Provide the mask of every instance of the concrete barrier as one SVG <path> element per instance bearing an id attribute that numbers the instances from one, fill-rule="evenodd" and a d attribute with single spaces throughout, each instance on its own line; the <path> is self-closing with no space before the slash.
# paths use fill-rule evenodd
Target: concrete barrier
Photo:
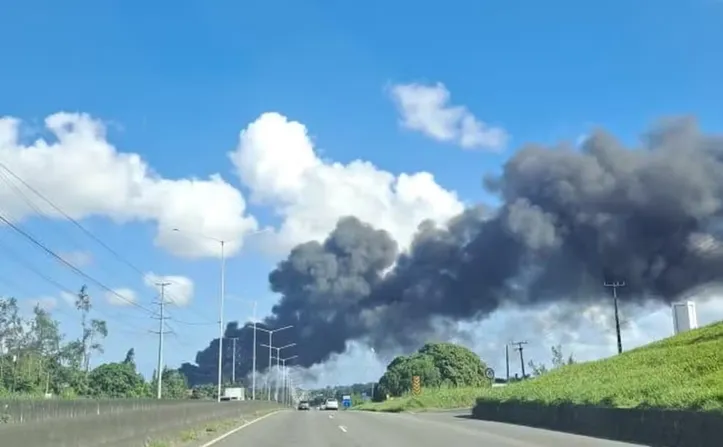
<path id="1" fill-rule="evenodd" d="M 4 447 L 43 447 L 47 446 L 70 447 L 143 447 L 149 439 L 156 439 L 173 435 L 211 421 L 235 418 L 251 418 L 277 408 L 277 404 L 264 401 L 231 401 L 218 403 L 214 401 L 135 401 L 128 400 L 85 401 L 17 401 L 14 408 L 4 407 L 7 403 L 0 402 L 0 416 L 3 408 L 12 418 L 5 417 L 5 422 L 0 421 L 0 444 Z"/>
<path id="2" fill-rule="evenodd" d="M 479 400 L 472 411 L 472 417 L 479 419 L 529 426 L 657 447 L 711 447 L 720 446 L 723 438 L 723 413 L 652 409 L 630 409 L 610 408 L 568 404 L 552 405 L 522 402 L 502 402 Z"/>

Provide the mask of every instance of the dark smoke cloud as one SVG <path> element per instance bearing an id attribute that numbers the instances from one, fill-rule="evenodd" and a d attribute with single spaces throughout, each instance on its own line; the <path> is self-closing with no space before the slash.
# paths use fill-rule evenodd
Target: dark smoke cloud
<path id="1" fill-rule="evenodd" d="M 580 148 L 524 146 L 504 165 L 501 175 L 485 177 L 485 187 L 502 200 L 498 209 L 470 208 L 441 228 L 429 222 L 422 223 L 408 253 L 399 254 L 397 245 L 387 232 L 373 228 L 353 217 L 343 218 L 323 243 L 311 242 L 296 246 L 269 276 L 271 289 L 282 297 L 264 323 L 276 327 L 293 323 L 294 329 L 283 333 L 275 344 L 297 341 L 300 364 L 306 366 L 326 360 L 332 353 L 344 352 L 346 341 L 362 339 L 377 346 L 391 346 L 412 349 L 454 321 L 479 320 L 503 305 L 525 306 L 553 302 L 582 304 L 601 299 L 603 280 L 624 280 L 627 284 L 623 298 L 632 304 L 651 298 L 667 303 L 684 291 L 723 277 L 723 257 L 719 240 L 723 191 L 723 138 L 702 134 L 694 119 L 680 118 L 661 122 L 643 137 L 641 146 L 629 149 L 605 131 L 596 131 Z M 196 358 L 202 369 L 212 368 L 216 358 L 213 345 Z M 242 335 L 247 354 L 249 331 L 231 327 L 230 336 Z"/>

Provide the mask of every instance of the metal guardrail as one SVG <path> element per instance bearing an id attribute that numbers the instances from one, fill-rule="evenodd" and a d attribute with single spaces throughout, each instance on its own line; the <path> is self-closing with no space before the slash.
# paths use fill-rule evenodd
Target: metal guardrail
<path id="1" fill-rule="evenodd" d="M 262 401 L 232 401 L 228 402 L 202 401 L 104 400 L 50 401 L 0 401 L 10 418 L 4 423 L 0 421 L 0 444 L 4 447 L 122 447 L 144 446 L 147 440 L 179 433 L 187 429 L 196 428 L 201 424 L 224 419 L 249 418 L 279 407 L 277 403 Z"/>

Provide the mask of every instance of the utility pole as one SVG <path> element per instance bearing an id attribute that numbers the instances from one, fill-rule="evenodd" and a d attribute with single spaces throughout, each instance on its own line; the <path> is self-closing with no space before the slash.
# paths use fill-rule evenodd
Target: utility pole
<path id="1" fill-rule="evenodd" d="M 523 380 L 526 378 L 523 351 L 523 346 L 529 343 L 526 341 L 522 341 L 518 342 L 514 342 L 510 344 L 518 346 L 514 349 L 518 351 L 519 351 L 521 366 L 522 376 Z"/>
<path id="2" fill-rule="evenodd" d="M 509 383 L 510 375 L 510 368 L 509 349 L 509 344 L 505 344 L 506 364 L 506 383 Z"/>
<path id="3" fill-rule="evenodd" d="M 232 384 L 235 385 L 236 383 L 236 350 L 238 337 L 233 337 L 235 338 L 231 338 L 232 342 Z"/>
<path id="4" fill-rule="evenodd" d="M 167 282 L 163 282 L 155 284 L 160 287 L 159 308 L 159 327 L 158 334 L 159 338 L 158 347 L 157 370 L 157 399 L 162 399 L 162 386 L 163 362 L 164 338 L 165 331 L 164 330 L 164 324 L 166 319 L 165 314 L 165 287 L 171 284 Z"/>
<path id="5" fill-rule="evenodd" d="M 625 282 L 618 282 L 616 281 L 611 283 L 604 283 L 604 287 L 612 288 L 613 293 L 614 305 L 614 312 L 616 332 L 617 340 L 617 344 L 618 354 L 622 354 L 621 328 L 620 329 L 619 311 L 617 289 L 626 286 Z"/>

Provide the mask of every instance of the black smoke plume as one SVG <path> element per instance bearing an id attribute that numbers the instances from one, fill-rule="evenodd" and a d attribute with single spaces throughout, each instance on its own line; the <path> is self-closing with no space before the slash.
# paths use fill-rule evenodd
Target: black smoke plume
<path id="1" fill-rule="evenodd" d="M 353 217 L 343 218 L 325 241 L 300 244 L 269 275 L 270 288 L 282 297 L 264 323 L 267 327 L 295 326 L 279 334 L 273 345 L 297 342 L 298 364 L 306 366 L 325 361 L 332 353 L 344 352 L 346 341 L 363 339 L 373 345 L 415 348 L 446 322 L 482 319 L 503 305 L 524 306 L 552 302 L 583 304 L 606 297 L 601 285 L 606 280 L 622 280 L 627 284 L 623 298 L 633 304 L 647 300 L 669 302 L 684 291 L 723 277 L 723 250 L 719 241 L 723 194 L 723 137 L 703 134 L 693 118 L 679 118 L 663 121 L 644 136 L 639 147 L 627 148 L 605 131 L 594 132 L 580 148 L 563 145 L 550 148 L 532 145 L 519 149 L 503 167 L 501 174 L 485 178 L 484 185 L 502 201 L 495 209 L 470 208 L 441 228 L 427 221 L 421 225 L 409 250 L 404 254 L 386 231 L 375 229 Z M 186 364 L 187 373 L 215 372 L 217 340 L 197 355 L 198 368 Z M 230 325 L 227 335 L 243 337 L 242 355 L 249 359 L 251 331 Z M 261 358 L 269 354 L 259 350 Z"/>

